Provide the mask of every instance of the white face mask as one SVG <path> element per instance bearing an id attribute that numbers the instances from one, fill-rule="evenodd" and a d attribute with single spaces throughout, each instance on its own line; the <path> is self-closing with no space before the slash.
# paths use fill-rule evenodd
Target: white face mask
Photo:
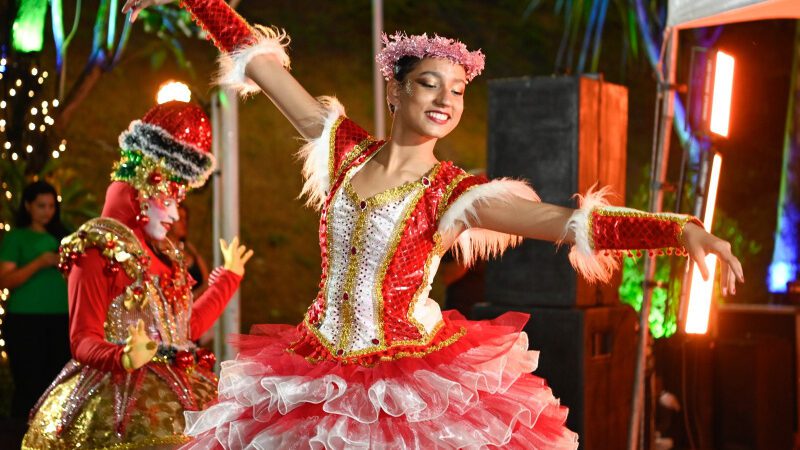
<path id="1" fill-rule="evenodd" d="M 161 200 L 151 199 L 147 199 L 148 208 L 146 214 L 150 221 L 144 227 L 144 231 L 147 236 L 158 241 L 165 239 L 170 228 L 171 224 L 179 220 L 179 216 L 177 208 L 177 201 L 173 198 L 159 199 Z"/>

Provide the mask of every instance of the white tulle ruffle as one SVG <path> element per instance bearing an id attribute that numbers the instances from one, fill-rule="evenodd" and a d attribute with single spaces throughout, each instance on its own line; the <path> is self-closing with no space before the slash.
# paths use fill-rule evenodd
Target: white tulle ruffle
<path id="1" fill-rule="evenodd" d="M 278 374 L 268 360 L 250 358 L 224 362 L 219 387 L 219 403 L 202 412 L 186 412 L 187 433 L 197 439 L 185 448 L 280 449 L 397 448 L 484 448 L 498 446 L 506 448 L 577 448 L 577 437 L 563 426 L 566 414 L 542 379 L 529 374 L 536 369 L 538 353 L 528 350 L 527 334 L 520 332 L 492 338 L 489 342 L 461 353 L 448 364 L 428 365 L 421 359 L 416 370 L 389 371 L 378 369 L 376 377 L 364 376 L 364 372 L 317 374 L 313 370 L 306 374 Z"/>

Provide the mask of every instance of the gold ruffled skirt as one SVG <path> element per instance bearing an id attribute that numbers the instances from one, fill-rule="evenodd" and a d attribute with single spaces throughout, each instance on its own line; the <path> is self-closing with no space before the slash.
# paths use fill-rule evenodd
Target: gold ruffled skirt
<path id="1" fill-rule="evenodd" d="M 175 448 L 189 440 L 184 434 L 184 408 L 181 401 L 163 379 L 151 371 L 146 370 L 137 389 L 121 389 L 112 382 L 109 373 L 101 380 L 81 403 L 73 418 L 65 428 L 62 417 L 73 402 L 69 401 L 77 395 L 76 389 L 80 389 L 80 372 L 76 373 L 55 385 L 43 400 L 31 420 L 22 444 L 22 449 L 72 450 L 77 449 L 137 449 L 144 448 L 167 449 Z M 187 381 L 195 403 L 202 409 L 216 398 L 216 384 L 210 379 L 197 373 L 190 373 L 182 380 Z M 127 411 L 126 424 L 122 435 L 117 433 L 117 422 L 120 412 L 115 410 L 115 396 L 128 391 L 135 397 Z"/>

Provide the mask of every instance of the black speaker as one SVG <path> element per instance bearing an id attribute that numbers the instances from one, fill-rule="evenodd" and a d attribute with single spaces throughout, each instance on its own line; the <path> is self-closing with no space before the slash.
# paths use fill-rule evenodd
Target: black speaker
<path id="1" fill-rule="evenodd" d="M 713 390 L 714 394 L 713 425 L 715 448 L 723 450 L 738 450 L 743 449 L 764 450 L 797 448 L 794 443 L 798 425 L 798 379 L 797 375 L 798 353 L 798 311 L 795 307 L 762 305 L 727 305 L 718 310 L 716 336 L 713 357 Z"/>
<path id="2" fill-rule="evenodd" d="M 536 77 L 489 81 L 488 173 L 492 177 L 508 176 L 529 180 L 544 202 L 574 207 L 573 193 L 584 193 L 595 183 L 612 186 L 618 196 L 612 200 L 614 204 L 624 205 L 627 131 L 627 91 L 624 87 L 585 77 Z M 496 304 L 563 307 L 578 306 L 613 305 L 618 303 L 616 288 L 606 286 L 591 286 L 579 280 L 568 263 L 566 246 L 557 251 L 553 244 L 527 240 L 519 247 L 508 251 L 501 259 L 490 261 L 487 270 L 487 300 Z"/>
<path id="3" fill-rule="evenodd" d="M 633 382 L 636 345 L 636 314 L 629 306 L 582 308 L 511 308 L 479 303 L 473 310 L 473 316 L 477 319 L 493 318 L 511 309 L 532 315 L 524 331 L 529 335 L 531 348 L 540 351 L 539 364 L 535 374 L 547 380 L 555 395 L 569 410 L 567 426 L 580 435 L 581 448 L 587 450 L 614 450 L 625 448 Z"/>

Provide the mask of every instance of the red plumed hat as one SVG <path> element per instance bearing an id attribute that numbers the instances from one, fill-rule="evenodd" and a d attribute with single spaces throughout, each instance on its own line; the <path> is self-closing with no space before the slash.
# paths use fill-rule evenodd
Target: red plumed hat
<path id="1" fill-rule="evenodd" d="M 156 161 L 166 169 L 168 175 L 179 178 L 190 187 L 198 187 L 203 185 L 216 166 L 215 157 L 210 153 L 212 138 L 211 123 L 205 112 L 198 105 L 177 101 L 171 101 L 154 107 L 140 120 L 132 121 L 127 130 L 120 135 L 119 144 L 123 151 L 139 151 L 145 157 Z"/>

